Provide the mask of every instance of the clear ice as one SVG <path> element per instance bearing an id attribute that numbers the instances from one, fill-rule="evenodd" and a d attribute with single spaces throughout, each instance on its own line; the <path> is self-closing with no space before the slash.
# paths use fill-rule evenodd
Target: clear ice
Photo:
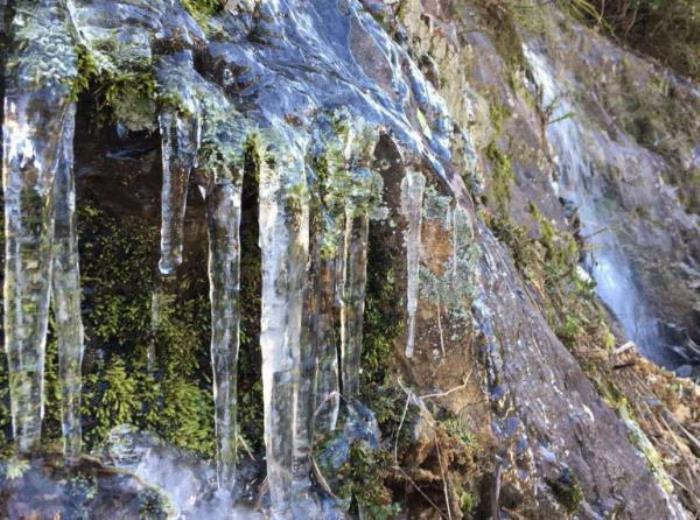
<path id="1" fill-rule="evenodd" d="M 274 135 L 260 162 L 259 208 L 260 241 L 262 256 L 262 292 L 261 341 L 267 476 L 273 515 L 284 516 L 289 514 L 293 502 L 310 488 L 311 406 L 311 395 L 301 391 L 301 364 L 309 356 L 310 344 L 302 344 L 302 315 L 309 243 L 309 206 L 307 202 L 306 169 L 304 154 L 306 143 L 295 141 L 293 137 Z"/>
<path id="2" fill-rule="evenodd" d="M 430 172 L 459 198 L 466 196 L 462 182 L 449 165 L 454 126 L 442 101 L 410 57 L 356 1 L 348 2 L 342 16 L 335 2 L 286 0 L 239 4 L 211 18 L 206 33 L 176 1 L 18 0 L 5 103 L 4 159 L 6 247 L 5 286 L 5 329 L 12 393 L 13 431 L 20 447 L 26 451 L 39 441 L 43 408 L 43 367 L 50 294 L 53 290 L 59 344 L 66 454 L 80 452 L 80 365 L 83 351 L 72 151 L 75 108 L 69 86 L 77 74 L 74 50 L 78 43 L 92 58 L 98 74 L 110 75 L 135 68 L 154 71 L 158 100 L 117 96 L 113 113 L 125 129 L 160 131 L 162 148 L 162 214 L 160 274 L 171 277 L 183 258 L 183 228 L 190 182 L 196 183 L 205 199 L 209 238 L 209 269 L 212 329 L 211 348 L 219 488 L 235 489 L 238 442 L 236 392 L 240 318 L 239 302 L 241 193 L 246 153 L 254 155 L 259 181 L 259 222 L 262 269 L 261 339 L 266 459 L 272 516 L 311 516 L 311 452 L 314 430 L 325 434 L 335 429 L 340 407 L 340 392 L 350 399 L 359 395 L 370 220 L 382 202 L 383 180 L 373 169 L 374 149 L 382 134 L 400 149 L 407 252 L 409 334 L 407 356 L 412 352 L 418 293 L 422 196 L 426 180 L 421 170 Z M 153 333 L 157 331 L 163 296 L 158 289 L 153 296 Z M 376 46 L 378 61 L 368 63 L 364 45 Z M 155 354 L 149 349 L 149 370 L 155 367 Z"/>
<path id="3" fill-rule="evenodd" d="M 9 369 L 13 436 L 21 452 L 29 451 L 39 443 L 44 409 L 44 372 L 46 339 L 52 286 L 58 344 L 64 448 L 68 457 L 80 451 L 80 369 L 83 347 L 77 244 L 75 229 L 75 190 L 73 172 L 73 145 L 75 105 L 71 102 L 69 84 L 76 74 L 76 59 L 60 1 L 41 0 L 38 4 L 18 1 L 12 28 L 14 36 L 7 64 L 8 78 L 4 103 L 3 177 L 5 213 L 4 332 Z"/>
<path id="4" fill-rule="evenodd" d="M 162 195 L 161 258 L 159 262 L 159 270 L 164 275 L 170 275 L 182 262 L 183 238 L 183 229 L 191 170 L 195 165 L 199 134 L 199 126 L 197 118 L 191 115 L 183 115 L 163 111 L 159 117 L 162 147 L 163 178 Z"/>
<path id="5" fill-rule="evenodd" d="M 414 351 L 416 316 L 418 303 L 420 275 L 421 235 L 423 198 L 426 180 L 422 173 L 411 170 L 407 170 L 401 185 L 401 211 L 407 222 L 405 237 L 407 273 L 407 293 L 406 300 L 408 320 L 407 343 L 405 352 L 406 358 L 412 358 Z"/>

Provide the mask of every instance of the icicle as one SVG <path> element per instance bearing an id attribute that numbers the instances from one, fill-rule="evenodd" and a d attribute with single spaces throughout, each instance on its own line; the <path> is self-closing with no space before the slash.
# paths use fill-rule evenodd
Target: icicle
<path id="1" fill-rule="evenodd" d="M 12 31 L 15 37 L 6 72 L 7 88 L 4 108 L 3 173 L 5 201 L 5 237 L 4 320 L 5 346 L 8 358 L 13 435 L 21 451 L 29 451 L 40 439 L 43 414 L 44 364 L 51 278 L 54 228 L 54 196 L 69 197 L 75 106 L 69 102 L 69 82 L 76 74 L 74 51 L 56 1 L 44 0 L 38 4 L 18 1 Z M 79 315 L 63 315 L 59 331 L 63 357 L 61 367 L 72 378 L 64 388 L 64 417 L 70 436 L 65 447 L 70 451 L 76 448 L 76 435 L 79 431 L 74 410 L 78 402 L 74 393 L 80 387 L 74 378 L 79 367 L 75 364 L 81 352 Z M 62 270 L 58 284 L 61 292 L 58 310 L 73 313 L 80 311 L 77 285 L 77 265 L 71 252 L 75 245 L 65 227 L 71 228 L 73 200 L 60 200 L 61 236 L 58 259 Z M 61 186 L 54 193 L 54 181 L 58 171 L 61 179 Z"/>
<path id="2" fill-rule="evenodd" d="M 75 107 L 71 105 L 67 111 L 58 165 L 56 172 L 54 189 L 55 203 L 55 227 L 52 289 L 55 324 L 59 355 L 59 378 L 62 395 L 62 428 L 65 456 L 72 458 L 79 454 L 81 446 L 80 402 L 82 385 L 81 380 L 81 368 L 84 350 L 83 339 L 83 328 L 81 316 L 81 297 L 78 244 L 76 226 L 76 208 L 75 181 L 73 169 L 73 143 Z"/>
<path id="3" fill-rule="evenodd" d="M 360 379 L 366 282 L 367 253 L 370 216 L 381 199 L 383 185 L 381 176 L 371 171 L 368 167 L 373 162 L 375 146 L 378 140 L 377 128 L 360 121 L 350 128 L 345 151 L 348 166 L 344 174 L 348 191 L 343 202 L 345 222 L 342 243 L 342 271 L 340 316 L 341 322 L 341 361 L 343 394 L 347 397 L 357 397 L 360 389 Z"/>
<path id="4" fill-rule="evenodd" d="M 232 491 L 235 484 L 238 439 L 237 418 L 237 362 L 239 349 L 240 313 L 240 255 L 239 232 L 241 216 L 241 200 L 247 130 L 244 119 L 233 109 L 219 90 L 212 88 L 199 90 L 201 80 L 192 76 L 192 88 L 184 89 L 185 93 L 196 97 L 202 123 L 201 138 L 194 141 L 197 153 L 195 177 L 206 200 L 209 237 L 209 271 L 212 330 L 211 343 L 217 455 L 217 481 L 220 488 Z M 189 106 L 194 106 L 190 99 Z"/>
<path id="5" fill-rule="evenodd" d="M 348 397 L 356 397 L 359 392 L 359 382 L 363 332 L 363 319 L 365 299 L 367 256 L 367 247 L 369 227 L 369 213 L 365 210 L 356 215 L 354 208 L 350 207 L 346 213 L 345 231 L 344 236 L 343 303 L 341 309 L 341 340 L 343 383 L 343 393 Z"/>
<path id="6" fill-rule="evenodd" d="M 172 274 L 182 261 L 183 231 L 190 175 L 195 163 L 199 139 L 199 126 L 197 116 L 175 114 L 167 111 L 161 114 L 159 119 L 162 145 L 162 164 L 163 176 L 161 210 L 162 214 L 161 241 L 161 257 L 158 270 L 164 275 Z"/>
<path id="7" fill-rule="evenodd" d="M 314 421 L 315 429 L 323 434 L 335 430 L 340 407 L 338 361 L 338 339 L 336 331 L 335 278 L 336 273 L 335 264 L 335 257 L 329 258 L 318 258 L 318 271 L 315 275 L 313 297 L 316 302 L 312 319 L 314 323 L 310 328 L 312 337 L 316 343 L 315 347 L 314 396 Z"/>
<path id="8" fill-rule="evenodd" d="M 304 341 L 313 345 L 313 354 L 310 365 L 305 366 L 305 376 L 312 382 L 313 406 L 312 428 L 323 433 L 329 433 L 335 429 L 339 411 L 339 387 L 335 295 L 336 273 L 336 247 L 327 248 L 328 234 L 338 234 L 333 230 L 326 229 L 331 225 L 339 225 L 329 208 L 323 206 L 317 196 L 311 207 L 315 214 L 311 217 L 310 242 L 310 261 L 309 282 L 306 288 L 305 305 Z M 321 186 L 314 186 L 315 190 L 321 191 Z"/>
<path id="9" fill-rule="evenodd" d="M 423 197 L 426 179 L 421 173 L 410 170 L 406 174 L 401 185 L 401 211 L 407 221 L 405 236 L 407 263 L 407 302 L 408 324 L 407 344 L 405 354 L 407 358 L 412 358 L 414 349 L 416 312 L 418 304 L 419 286 L 421 242 L 422 210 Z"/>
<path id="10" fill-rule="evenodd" d="M 304 147 L 294 142 L 285 142 L 282 136 L 282 145 L 262 153 L 260 172 L 260 212 L 259 219 L 262 256 L 262 300 L 261 337 L 263 389 L 265 410 L 265 433 L 267 473 L 273 517 L 287 517 L 294 500 L 309 488 L 311 395 L 306 394 L 308 385 L 300 385 L 302 361 L 309 357 L 310 345 L 302 345 L 301 334 L 304 285 L 307 273 L 309 225 L 309 206 L 306 200 L 305 167 L 302 151 Z"/>
<path id="11" fill-rule="evenodd" d="M 313 429 L 323 434 L 329 433 L 335 429 L 340 407 L 340 390 L 338 350 L 340 338 L 337 333 L 339 307 L 342 295 L 337 291 L 342 273 L 342 231 L 344 216 L 342 200 L 335 191 L 340 177 L 345 175 L 342 132 L 332 119 L 323 114 L 318 120 L 312 153 L 312 176 L 310 182 L 310 205 L 312 214 L 310 218 L 310 265 L 305 314 L 305 332 L 314 349 L 313 385 L 312 390 L 314 398 Z"/>
<path id="12" fill-rule="evenodd" d="M 358 396 L 363 333 L 363 320 L 365 300 L 367 257 L 369 223 L 372 202 L 381 191 L 381 178 L 366 168 L 357 168 L 349 172 L 352 187 L 350 196 L 345 206 L 345 224 L 342 244 L 343 252 L 341 322 L 341 356 L 343 392 L 348 398 Z"/>
<path id="13" fill-rule="evenodd" d="M 237 451 L 237 364 L 239 345 L 240 312 L 239 307 L 240 261 L 239 230 L 241 215 L 241 182 L 234 183 L 216 184 L 207 196 L 207 216 L 209 228 L 209 273 L 212 323 L 211 351 L 214 380 L 215 421 L 217 444 L 217 475 L 219 488 L 231 488 L 235 482 L 235 470 Z"/>

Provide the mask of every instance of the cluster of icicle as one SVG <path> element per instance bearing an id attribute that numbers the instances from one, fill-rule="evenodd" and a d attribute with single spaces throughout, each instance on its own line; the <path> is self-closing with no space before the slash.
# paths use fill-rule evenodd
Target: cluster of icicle
<path id="1" fill-rule="evenodd" d="M 59 372 L 62 394 L 62 421 L 65 453 L 70 457 L 79 453 L 81 436 L 80 417 L 81 366 L 83 351 L 83 331 L 80 309 L 81 300 L 75 216 L 75 182 L 73 170 L 73 145 L 75 105 L 70 98 L 70 80 L 77 75 L 76 58 L 61 11 L 53 2 L 42 2 L 42 7 L 31 12 L 18 8 L 13 22 L 14 52 L 8 57 L 3 129 L 3 174 L 5 217 L 4 328 L 8 360 L 13 434 L 21 451 L 28 451 L 40 441 L 43 408 L 45 351 L 50 299 L 53 305 L 59 352 Z"/>
<path id="2" fill-rule="evenodd" d="M 259 219 L 262 272 L 261 341 L 267 475 L 273 513 L 281 516 L 310 491 L 311 449 L 314 431 L 331 432 L 339 416 L 340 393 L 350 398 L 358 395 L 366 278 L 369 222 L 382 203 L 382 177 L 371 169 L 381 127 L 341 108 L 317 110 L 304 128 L 281 117 L 261 127 L 238 112 L 221 89 L 197 74 L 192 50 L 175 46 L 153 62 L 159 87 L 174 102 L 162 106 L 158 119 L 162 145 L 162 214 L 160 274 L 172 277 L 182 260 L 184 219 L 189 185 L 194 181 L 205 200 L 209 235 L 209 268 L 212 330 L 211 351 L 213 370 L 218 483 L 221 488 L 232 489 L 236 482 L 237 430 L 237 367 L 240 319 L 239 299 L 241 194 L 244 174 L 255 174 L 259 181 Z M 75 185 L 72 150 L 76 110 L 71 90 L 78 73 L 70 19 L 58 0 L 42 0 L 36 5 L 18 2 L 12 30 L 14 39 L 8 61 L 4 127 L 3 169 L 5 196 L 5 344 L 9 360 L 13 434 L 21 451 L 29 451 L 39 443 L 43 413 L 44 360 L 50 301 L 53 306 L 58 340 L 65 454 L 72 458 L 81 452 L 80 404 L 83 339 L 75 214 Z M 425 176 L 409 169 L 402 184 L 402 213 L 406 219 L 408 340 L 406 356 L 412 356 L 418 295 L 421 221 Z M 450 184 L 439 161 L 449 156 L 450 121 L 439 116 L 440 128 L 429 135 L 437 156 L 428 158 L 443 181 Z M 429 113 L 443 113 L 431 106 L 433 93 L 413 65 L 410 71 L 414 99 Z M 254 157 L 256 172 L 244 171 L 248 156 Z M 159 302 L 154 295 L 154 314 Z"/>

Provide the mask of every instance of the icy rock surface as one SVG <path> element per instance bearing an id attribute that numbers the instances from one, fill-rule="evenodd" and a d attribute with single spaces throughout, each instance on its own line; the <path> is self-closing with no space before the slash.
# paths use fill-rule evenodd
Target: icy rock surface
<path id="1" fill-rule="evenodd" d="M 700 101 L 700 92 L 695 85 L 665 70 L 658 70 L 638 57 L 627 54 L 603 39 L 591 37 L 582 56 L 574 55 L 569 47 L 581 46 L 586 34 L 579 28 L 566 40 L 548 48 L 535 38 L 523 46 L 523 53 L 534 81 L 530 85 L 537 96 L 540 109 L 548 114 L 545 135 L 555 168 L 552 178 L 552 192 L 565 203 L 566 213 L 580 225 L 579 234 L 585 245 L 584 266 L 595 281 L 597 293 L 618 319 L 626 336 L 638 345 L 641 352 L 656 363 L 671 369 L 686 363 L 697 364 L 700 357 L 697 347 L 697 293 L 694 289 L 698 275 L 698 216 L 683 202 L 684 192 L 693 190 L 692 156 L 698 133 L 698 124 L 690 123 L 679 131 L 660 122 L 652 137 L 643 135 L 629 120 L 639 123 L 646 111 L 658 110 L 658 96 L 668 99 L 667 114 L 656 114 L 661 121 L 678 117 L 678 106 L 692 119 Z M 596 64 L 604 81 L 596 89 L 589 91 L 576 70 Z M 687 178 L 688 187 L 670 185 L 669 178 Z M 615 89 L 633 89 L 626 93 Z"/>
<path id="2" fill-rule="evenodd" d="M 249 507 L 233 504 L 231 495 L 216 491 L 217 472 L 216 468 L 165 443 L 153 435 L 136 431 L 128 425 L 123 425 L 111 431 L 105 444 L 99 454 L 106 466 L 125 471 L 157 490 L 168 499 L 172 517 L 187 519 L 192 518 L 200 518 L 248 520 L 263 518 Z M 251 468 L 243 468 L 243 474 L 250 473 Z"/>
<path id="3" fill-rule="evenodd" d="M 476 325 L 485 338 L 495 406 L 505 412 L 493 429 L 529 446 L 546 445 L 551 457 L 534 456 L 533 473 L 572 470 L 583 484 L 588 506 L 603 514 L 611 497 L 643 496 L 633 511 L 653 510 L 660 517 L 681 517 L 675 499 L 663 492 L 627 440 L 625 429 L 600 399 L 518 284 L 518 277 L 500 245 L 479 223 L 462 178 L 472 173 L 474 154 L 466 135 L 454 126 L 444 103 L 407 53 L 356 0 L 276 0 L 235 3 L 201 27 L 175 0 L 71 1 L 18 2 L 17 26 L 25 27 L 24 15 L 43 26 L 28 37 L 18 30 L 13 38 L 31 43 L 13 46 L 22 73 L 11 72 L 6 96 L 4 163 L 7 239 L 5 286 L 7 348 L 11 363 L 13 423 L 21 448 L 38 442 L 41 423 L 44 348 L 54 234 L 53 197 L 70 191 L 70 182 L 54 189 L 57 165 L 69 163 L 72 107 L 66 82 L 75 75 L 69 50 L 80 44 L 100 75 L 156 78 L 156 93 L 125 88 L 114 93 L 113 108 L 121 128 L 161 132 L 163 161 L 161 273 L 175 276 L 182 253 L 182 226 L 189 177 L 205 198 L 210 247 L 209 264 L 212 310 L 212 352 L 217 441 L 216 481 L 222 497 L 237 486 L 236 364 L 239 322 L 239 284 L 241 187 L 247 157 L 253 160 L 259 181 L 259 214 L 262 280 L 261 338 L 267 478 L 271 516 L 278 518 L 319 517 L 323 507 L 312 488 L 310 451 L 314 430 L 329 432 L 337 427 L 339 391 L 351 397 L 359 391 L 358 373 L 367 265 L 367 230 L 392 186 L 404 184 L 403 206 L 405 253 L 407 322 L 418 321 L 421 301 L 444 283 L 456 301 L 438 301 L 437 308 L 455 308 L 466 323 L 465 301 L 474 296 Z M 439 218 L 448 220 L 451 239 L 449 270 L 438 280 L 421 279 L 423 227 Z M 156 458 L 137 469 L 172 492 L 184 512 L 199 486 L 174 481 L 160 470 L 169 465 Z M 66 338 L 77 338 L 76 263 L 66 281 Z M 47 48 L 34 33 L 54 35 L 66 44 L 58 71 L 43 72 Z M 374 158 L 378 141 L 395 151 L 391 164 L 378 175 Z M 482 255 L 472 289 L 469 246 L 469 239 L 479 244 Z M 13 88 L 12 81 L 25 81 L 24 66 L 41 82 L 33 88 Z M 63 234 L 72 224 L 70 213 L 54 216 Z M 420 350 L 411 326 L 406 347 Z M 67 241 L 66 256 L 77 262 L 74 243 Z M 230 513 L 224 500 L 210 511 Z M 440 336 L 443 351 L 456 340 Z M 592 463 L 580 454 L 591 445 Z M 426 203 L 440 200 L 425 217 Z M 73 399 L 80 387 L 67 383 Z M 63 353 L 74 360 L 77 347 Z M 506 395 L 512 406 L 499 406 Z M 67 437 L 75 430 L 68 419 Z"/>
<path id="4" fill-rule="evenodd" d="M 33 77 L 38 93 L 22 95 L 8 88 L 6 120 L 6 209 L 10 230 L 17 219 L 12 194 L 31 187 L 26 180 L 36 178 L 45 200 L 52 202 L 54 176 L 57 196 L 71 200 L 57 207 L 57 241 L 61 246 L 60 259 L 72 262 L 72 271 L 58 263 L 55 294 L 61 310 L 59 328 L 66 336 L 65 344 L 81 340 L 79 294 L 72 214 L 70 171 L 73 107 L 68 86 L 76 73 L 72 51 L 77 43 L 88 55 L 98 75 L 157 79 L 157 91 L 152 98 L 126 88 L 114 92 L 114 115 L 128 130 L 161 130 L 163 165 L 162 216 L 160 272 L 165 276 L 173 276 L 182 260 L 183 224 L 190 177 L 206 199 L 210 246 L 209 265 L 212 311 L 212 357 L 217 440 L 217 477 L 220 488 L 234 489 L 237 439 L 235 386 L 239 327 L 239 233 L 243 165 L 247 153 L 256 155 L 260 187 L 260 240 L 263 278 L 261 333 L 266 455 L 272 514 L 287 517 L 292 504 L 310 495 L 310 445 L 317 418 L 320 430 L 332 431 L 338 414 L 339 390 L 348 396 L 358 395 L 369 224 L 382 200 L 382 180 L 373 170 L 373 150 L 381 134 L 393 140 L 402 151 L 402 167 L 411 172 L 423 171 L 449 187 L 463 204 L 468 200 L 461 178 L 450 167 L 450 143 L 456 131 L 442 102 L 408 55 L 357 2 L 270 1 L 226 10 L 201 28 L 177 2 L 89 2 L 74 0 L 65 3 L 21 4 L 35 24 L 52 22 L 49 33 L 61 39 L 63 59 L 42 55 L 54 47 L 40 42 L 17 46 L 19 66 L 55 61 L 64 68 Z M 36 307 L 25 306 L 19 317 L 32 322 L 19 327 L 8 312 L 8 352 L 26 357 L 13 363 L 11 373 L 21 381 L 13 387 L 16 436 L 25 448 L 38 440 L 41 422 L 43 367 L 54 215 L 38 214 L 40 225 L 32 228 L 33 249 L 18 257 L 9 232 L 6 290 L 12 292 L 16 283 Z M 80 346 L 65 347 L 66 443 L 76 438 L 75 401 L 81 388 L 74 383 Z M 18 175 L 31 146 L 43 153 L 35 177 Z M 413 203 L 412 235 L 420 234 L 419 199 Z M 409 312 L 415 313 L 416 283 L 409 290 Z M 304 319 L 304 308 L 318 309 L 311 321 Z M 330 402 L 332 407 L 325 417 L 315 411 Z M 51 205 L 36 204 L 29 209 L 38 213 Z M 28 347 L 13 342 L 12 335 L 22 336 Z M 24 11 L 20 8 L 15 21 L 20 27 Z M 418 258 L 414 253 L 411 264 L 415 276 Z M 50 135 L 33 133 L 56 128 Z"/>

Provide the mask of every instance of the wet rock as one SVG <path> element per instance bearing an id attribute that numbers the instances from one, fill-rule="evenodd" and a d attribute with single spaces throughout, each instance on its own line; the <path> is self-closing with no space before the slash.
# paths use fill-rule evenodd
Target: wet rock
<path id="1" fill-rule="evenodd" d="M 693 374 L 694 370 L 693 366 L 689 365 L 683 365 L 681 366 L 676 368 L 674 371 L 677 377 L 684 378 L 690 378 Z"/>

